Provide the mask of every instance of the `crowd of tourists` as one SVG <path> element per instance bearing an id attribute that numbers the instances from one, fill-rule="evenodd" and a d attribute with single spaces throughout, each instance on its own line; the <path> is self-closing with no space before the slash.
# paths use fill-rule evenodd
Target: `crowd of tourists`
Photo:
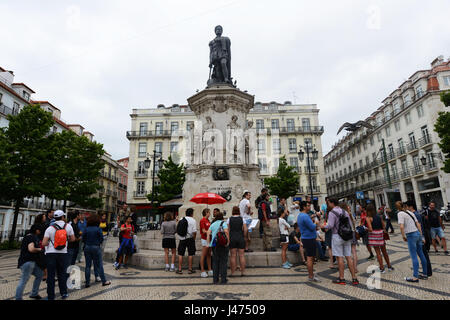
<path id="1" fill-rule="evenodd" d="M 34 279 L 30 298 L 38 300 L 43 299 L 39 294 L 39 288 L 42 281 L 47 281 L 47 300 L 55 300 L 55 286 L 57 282 L 61 299 L 66 299 L 68 295 L 67 281 L 71 271 L 70 267 L 80 260 L 83 252 L 85 260 L 85 288 L 90 286 L 92 265 L 94 269 L 95 282 L 101 282 L 104 287 L 112 283 L 106 279 L 103 267 L 103 251 L 108 232 L 107 228 L 106 215 L 91 214 L 87 217 L 78 211 L 71 212 L 68 217 L 62 210 L 50 210 L 45 214 L 41 214 L 37 216 L 27 235 L 23 238 L 18 264 L 21 271 L 21 276 L 16 291 L 15 300 L 22 300 L 25 287 L 32 274 Z"/>
<path id="2" fill-rule="evenodd" d="M 193 262 L 196 251 L 196 240 L 198 231 L 201 239 L 200 278 L 212 277 L 214 284 L 226 284 L 228 280 L 228 260 L 230 264 L 230 276 L 235 277 L 238 269 L 241 277 L 246 275 L 246 253 L 251 252 L 251 235 L 256 225 L 254 219 L 259 219 L 259 234 L 263 241 L 263 250 L 270 252 L 280 251 L 281 268 L 290 269 L 295 265 L 288 260 L 288 251 L 296 254 L 301 265 L 307 266 L 308 281 L 315 282 L 323 281 L 314 273 L 314 264 L 327 262 L 330 269 L 337 269 L 338 276 L 332 283 L 342 285 L 348 284 L 344 277 L 345 262 L 350 272 L 352 285 L 358 285 L 358 248 L 361 240 L 369 255 L 368 260 L 377 260 L 379 273 L 394 272 L 385 243 L 395 231 L 391 222 L 393 211 L 383 205 L 377 210 L 373 203 L 362 206 L 358 204 L 353 212 L 347 203 L 328 198 L 320 208 L 315 208 L 310 200 L 295 202 L 289 208 L 284 198 L 280 199 L 276 211 L 272 211 L 272 205 L 268 191 L 265 187 L 252 205 L 250 192 L 245 191 L 241 201 L 232 208 L 231 217 L 226 219 L 223 212 L 217 208 L 213 209 L 212 216 L 209 207 L 203 210 L 198 230 L 193 208 L 186 209 L 185 216 L 176 217 L 172 212 L 166 212 L 161 226 L 162 244 L 165 255 L 165 271 L 183 275 L 183 257 L 188 253 L 188 274 L 196 273 Z M 68 217 L 60 210 L 39 214 L 23 240 L 18 265 L 21 271 L 21 277 L 16 290 L 16 299 L 21 300 L 26 285 L 32 274 L 34 278 L 30 299 L 42 299 L 38 290 L 42 281 L 46 281 L 48 300 L 55 300 L 55 282 L 57 282 L 62 300 L 68 297 L 67 279 L 71 270 L 70 266 L 80 263 L 83 253 L 85 261 L 85 288 L 91 287 L 91 269 L 93 265 L 95 282 L 101 282 L 104 287 L 112 283 L 106 279 L 103 267 L 103 253 L 108 234 L 106 215 L 91 214 L 87 217 L 78 211 L 71 212 Z M 398 201 L 395 205 L 401 236 L 408 246 L 413 268 L 413 275 L 404 279 L 410 283 L 428 279 L 433 274 L 429 253 L 432 244 L 436 253 L 440 245 L 448 256 L 444 232 L 445 227 L 433 201 L 420 213 L 411 201 L 403 203 Z M 131 213 L 121 222 L 117 221 L 119 241 L 114 269 L 127 268 L 131 256 L 136 250 L 137 217 L 135 206 L 130 206 Z M 280 248 L 273 247 L 271 220 L 276 220 L 280 236 Z M 419 260 L 423 271 L 419 274 Z"/>

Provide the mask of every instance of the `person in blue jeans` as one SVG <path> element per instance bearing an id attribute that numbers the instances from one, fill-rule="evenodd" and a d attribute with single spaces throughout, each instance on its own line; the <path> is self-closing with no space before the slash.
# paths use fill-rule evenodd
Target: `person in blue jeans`
<path id="1" fill-rule="evenodd" d="M 424 280 L 428 280 L 427 271 L 427 262 L 425 257 L 423 253 L 423 248 L 422 248 L 424 241 L 422 236 L 422 232 L 421 227 L 414 213 L 404 210 L 404 206 L 405 207 L 401 201 L 397 201 L 395 205 L 398 211 L 398 221 L 402 235 L 404 241 L 408 243 L 408 247 L 413 266 L 413 277 L 407 277 L 404 279 L 408 282 L 412 282 L 416 283 L 419 282 L 419 279 Z M 423 273 L 419 275 L 419 263 L 417 257 L 418 255 L 422 264 Z"/>
<path id="2" fill-rule="evenodd" d="M 87 220 L 87 226 L 85 230 L 82 235 L 83 241 L 85 245 L 84 251 L 86 263 L 85 272 L 85 284 L 86 288 L 90 287 L 90 273 L 92 261 L 94 265 L 94 269 L 100 278 L 99 280 L 101 281 L 103 286 L 111 285 L 111 282 L 106 280 L 103 267 L 102 254 L 101 245 L 103 241 L 103 234 L 102 230 L 99 226 L 100 222 L 100 217 L 96 214 L 91 214 Z M 97 279 L 94 281 L 99 282 Z"/>
<path id="3" fill-rule="evenodd" d="M 42 250 L 39 245 L 40 226 L 35 224 L 31 228 L 29 234 L 25 236 L 22 242 L 21 251 L 18 262 L 18 267 L 21 271 L 21 276 L 16 290 L 15 299 L 18 300 L 22 300 L 23 293 L 26 285 L 32 274 L 35 278 L 31 293 L 30 298 L 38 300 L 43 299 L 38 295 L 39 287 L 43 277 L 42 264 L 40 267 L 39 259 L 39 255 Z"/>

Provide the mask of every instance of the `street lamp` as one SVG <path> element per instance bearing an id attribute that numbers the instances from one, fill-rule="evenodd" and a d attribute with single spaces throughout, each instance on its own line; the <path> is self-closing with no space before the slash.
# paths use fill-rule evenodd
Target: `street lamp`
<path id="1" fill-rule="evenodd" d="M 436 157 L 441 159 L 442 161 L 442 157 L 441 153 L 427 153 L 427 155 L 431 156 L 432 161 L 430 162 L 434 163 L 434 158 Z M 427 158 L 424 154 L 420 159 L 421 162 L 423 166 L 426 166 L 427 164 Z"/>
<path id="2" fill-rule="evenodd" d="M 304 159 L 305 152 L 303 151 L 303 147 L 306 151 L 307 159 L 307 165 L 309 178 L 309 182 L 311 195 L 311 201 L 313 204 L 313 192 L 312 183 L 311 164 L 310 157 L 309 155 L 311 151 L 313 161 L 314 160 L 317 160 L 319 152 L 318 151 L 315 147 L 315 145 L 313 150 L 311 150 L 312 148 L 311 144 L 307 143 L 306 143 L 304 147 L 300 146 L 300 151 L 298 152 L 298 156 L 301 163 Z"/>
<path id="3" fill-rule="evenodd" d="M 162 167 L 164 163 L 164 161 L 162 158 L 162 153 L 158 152 L 154 150 L 152 155 L 147 153 L 147 158 L 144 162 L 144 167 L 148 170 L 150 167 L 152 161 L 150 158 L 154 159 L 153 160 L 152 181 L 152 193 L 151 197 L 152 211 L 154 208 L 154 194 L 155 176 L 156 162 L 158 162 L 158 168 Z M 147 215 L 147 223 L 149 219 Z"/>

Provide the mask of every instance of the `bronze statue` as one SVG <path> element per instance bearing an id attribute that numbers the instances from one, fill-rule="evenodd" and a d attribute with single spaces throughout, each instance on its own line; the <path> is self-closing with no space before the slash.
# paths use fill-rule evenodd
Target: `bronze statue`
<path id="1" fill-rule="evenodd" d="M 210 50 L 210 76 L 207 84 L 210 85 L 221 83 L 232 85 L 231 68 L 231 40 L 227 37 L 222 37 L 223 29 L 220 25 L 215 27 L 216 38 L 212 40 L 209 44 Z"/>

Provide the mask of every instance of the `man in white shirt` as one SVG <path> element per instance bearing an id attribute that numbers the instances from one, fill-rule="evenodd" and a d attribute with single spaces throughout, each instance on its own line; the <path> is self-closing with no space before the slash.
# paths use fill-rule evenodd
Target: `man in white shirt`
<path id="1" fill-rule="evenodd" d="M 185 219 L 186 219 L 188 223 L 187 233 L 184 237 L 179 236 L 180 241 L 178 247 L 178 253 L 179 259 L 178 270 L 175 272 L 178 274 L 182 274 L 182 261 L 185 254 L 186 248 L 188 249 L 188 267 L 189 265 L 188 274 L 196 273 L 192 266 L 193 264 L 193 256 L 195 256 L 196 246 L 195 248 L 195 243 L 197 228 L 197 224 L 196 220 L 192 217 L 194 212 L 193 208 L 188 208 L 186 211 L 186 215 Z"/>
<path id="2" fill-rule="evenodd" d="M 250 234 L 253 230 L 249 227 L 252 222 L 252 217 L 250 216 L 254 213 L 252 212 L 251 211 L 251 203 L 250 205 L 251 192 L 250 192 L 246 190 L 244 192 L 243 198 L 240 203 L 239 205 L 240 215 L 243 219 L 244 222 L 247 226 L 247 230 L 248 230 L 244 236 L 246 241 L 245 252 L 253 252 L 251 251 L 253 250 L 249 249 L 250 239 Z"/>
<path id="3" fill-rule="evenodd" d="M 66 299 L 68 297 L 67 288 L 67 275 L 66 271 L 67 263 L 67 246 L 69 241 L 71 242 L 75 241 L 74 231 L 71 225 L 66 223 L 64 218 L 66 214 L 61 210 L 57 210 L 54 214 L 55 223 L 48 227 L 45 232 L 42 244 L 45 248 L 47 267 L 47 288 L 48 300 L 55 300 L 55 274 L 57 275 L 59 288 L 62 299 Z M 65 247 L 59 250 L 54 247 L 56 231 L 60 229 L 65 229 L 67 236 Z"/>

